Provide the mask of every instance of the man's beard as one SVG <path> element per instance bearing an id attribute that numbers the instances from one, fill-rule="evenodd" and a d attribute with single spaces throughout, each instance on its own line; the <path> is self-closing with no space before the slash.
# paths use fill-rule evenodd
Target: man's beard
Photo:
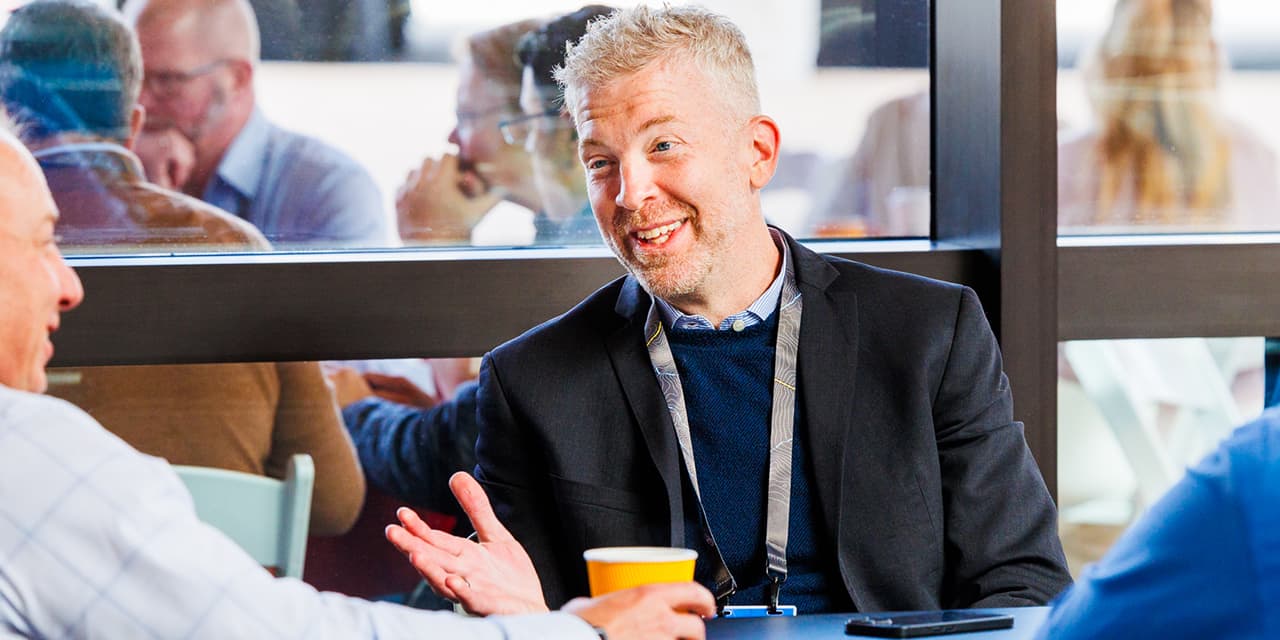
<path id="1" fill-rule="evenodd" d="M 678 300 L 698 292 L 722 252 L 723 238 L 703 227 L 701 218 L 691 206 L 683 203 L 673 203 L 653 208 L 647 208 L 616 219 L 611 233 L 603 233 L 616 257 L 650 294 L 668 301 Z M 677 232 L 692 234 L 690 245 L 682 254 L 674 255 L 666 253 L 637 255 L 633 250 L 628 228 L 671 219 L 683 219 L 683 225 Z"/>
<path id="2" fill-rule="evenodd" d="M 173 129 L 185 137 L 199 150 L 204 136 L 212 126 L 222 120 L 227 114 L 229 101 L 227 92 L 222 87 L 214 86 L 212 90 L 209 102 L 204 111 L 196 122 L 185 126 L 171 118 L 159 117 L 153 117 L 149 113 L 147 118 L 145 128 L 151 130 Z"/>

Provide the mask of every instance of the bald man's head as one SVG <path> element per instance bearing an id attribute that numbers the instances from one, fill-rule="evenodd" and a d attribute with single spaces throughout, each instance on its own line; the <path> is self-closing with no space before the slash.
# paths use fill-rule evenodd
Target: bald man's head
<path id="1" fill-rule="evenodd" d="M 146 130 L 177 132 L 187 139 L 195 149 L 196 161 L 191 174 L 196 183 L 182 187 L 199 192 L 253 113 L 255 101 L 253 80 L 259 51 L 258 31 L 253 11 L 246 0 L 130 0 L 124 7 L 126 19 L 133 24 L 142 53 L 144 81 L 138 102 L 146 109 Z"/>
<path id="2" fill-rule="evenodd" d="M 28 151 L 8 129 L 8 119 L 5 115 L 0 130 L 0 385 L 24 391 L 43 392 L 48 384 L 44 368 L 54 352 L 49 336 L 60 325 L 60 313 L 76 306 L 84 296 L 80 281 L 63 260 L 54 241 L 57 211 L 40 169 Z"/>
<path id="3" fill-rule="evenodd" d="M 127 0 L 122 10 L 141 37 L 144 32 L 163 30 L 180 37 L 213 59 L 241 59 L 256 64 L 260 55 L 260 41 L 256 17 L 248 0 Z"/>

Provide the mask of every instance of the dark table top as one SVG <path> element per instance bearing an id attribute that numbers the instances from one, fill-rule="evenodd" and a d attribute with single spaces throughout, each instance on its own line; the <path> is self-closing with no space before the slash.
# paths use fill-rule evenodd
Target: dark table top
<path id="1" fill-rule="evenodd" d="M 797 638 L 823 640 L 846 640 L 868 638 L 867 636 L 847 636 L 844 630 L 845 622 L 852 614 L 821 614 L 786 617 L 727 619 L 715 619 L 707 622 L 707 640 L 775 640 Z M 959 640 L 1031 640 L 1047 616 L 1049 609 L 1045 607 L 989 609 L 989 610 L 1013 615 L 1015 619 L 1012 629 L 974 632 L 930 637 L 937 638 L 955 638 Z"/>

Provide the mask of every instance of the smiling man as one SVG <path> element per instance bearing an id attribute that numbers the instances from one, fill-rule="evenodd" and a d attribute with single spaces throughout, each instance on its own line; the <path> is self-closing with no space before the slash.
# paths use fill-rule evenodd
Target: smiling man
<path id="1" fill-rule="evenodd" d="M 582 550 L 612 545 L 676 545 L 698 549 L 697 579 L 717 593 L 721 605 L 794 605 L 802 612 L 1042 605 L 1070 582 L 1056 531 L 1056 511 L 1012 412 L 1012 400 L 996 342 L 971 289 L 816 254 L 765 223 L 759 195 L 776 170 L 779 126 L 760 110 L 750 53 L 739 30 L 723 18 L 694 7 L 629 9 L 597 22 L 571 51 L 559 76 L 578 131 L 590 202 L 602 234 L 630 274 L 601 289 L 567 313 L 494 350 L 483 361 L 479 397 L 478 475 L 508 528 L 526 546 L 540 575 L 546 600 L 553 606 L 587 590 Z M 483 569 L 479 561 L 459 570 Z"/>

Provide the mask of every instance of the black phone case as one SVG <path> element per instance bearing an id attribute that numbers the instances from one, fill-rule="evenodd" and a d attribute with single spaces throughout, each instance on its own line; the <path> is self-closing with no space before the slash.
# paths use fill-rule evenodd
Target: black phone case
<path id="1" fill-rule="evenodd" d="M 1001 614 L 992 615 L 964 620 L 941 621 L 924 623 L 876 623 L 872 621 L 851 619 L 846 624 L 846 634 L 879 637 L 905 638 L 930 636 L 986 630 L 1004 629 L 1013 627 L 1013 617 Z"/>

